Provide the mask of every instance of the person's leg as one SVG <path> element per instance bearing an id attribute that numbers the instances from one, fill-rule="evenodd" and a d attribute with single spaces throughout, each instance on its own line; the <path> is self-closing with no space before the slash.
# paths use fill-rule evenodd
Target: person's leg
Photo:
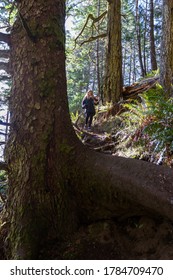
<path id="1" fill-rule="evenodd" d="M 89 115 L 87 113 L 86 118 L 85 124 L 87 125 L 89 120 Z"/>
<path id="2" fill-rule="evenodd" d="M 89 118 L 89 114 L 86 113 L 85 124 L 85 129 L 87 126 Z"/>
<path id="3" fill-rule="evenodd" d="M 93 114 L 90 114 L 89 118 L 88 122 L 89 120 L 89 128 L 91 128 L 91 126 L 93 118 Z"/>

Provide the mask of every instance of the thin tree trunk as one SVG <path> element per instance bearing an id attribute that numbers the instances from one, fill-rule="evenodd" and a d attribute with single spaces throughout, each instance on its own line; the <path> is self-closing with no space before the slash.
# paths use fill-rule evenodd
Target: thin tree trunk
<path id="1" fill-rule="evenodd" d="M 133 43 L 133 47 L 134 45 L 133 50 L 133 83 L 136 82 L 136 51 L 135 47 L 136 43 L 135 45 L 136 41 L 134 38 Z"/>
<path id="2" fill-rule="evenodd" d="M 96 45 L 96 52 L 97 58 L 96 56 L 97 70 L 96 69 L 97 77 L 97 81 L 98 93 L 97 93 L 100 98 L 101 94 L 101 84 L 100 69 L 100 47 L 99 40 L 97 40 Z"/>
<path id="3" fill-rule="evenodd" d="M 96 57 L 97 73 L 97 77 L 98 93 L 99 98 L 101 95 L 101 86 L 100 71 L 100 42 L 98 38 L 96 41 Z M 100 0 L 98 0 L 98 4 L 97 5 L 98 8 L 97 12 L 97 16 L 101 15 L 100 14 Z M 99 25 L 98 27 L 98 33 L 99 31 Z"/>
<path id="4" fill-rule="evenodd" d="M 123 67 L 122 70 L 123 75 L 123 79 L 125 79 L 126 71 L 126 59 L 127 59 L 126 55 L 127 51 L 126 52 L 126 47 L 124 47 L 123 51 L 124 49 L 123 60 L 123 65 L 122 63 Z"/>
<path id="5" fill-rule="evenodd" d="M 143 63 L 142 55 L 141 40 L 141 31 L 140 26 L 139 11 L 139 7 L 138 0 L 136 0 L 136 24 L 135 22 L 136 26 L 136 31 L 137 37 L 138 51 L 139 61 L 141 70 L 141 74 L 143 78 L 146 75 Z"/>
<path id="6" fill-rule="evenodd" d="M 8 138 L 9 130 L 9 126 L 6 126 L 5 131 L 5 142 L 7 142 Z M 6 119 L 6 123 L 9 123 L 10 121 L 10 113 L 11 112 L 7 111 Z"/>
<path id="7" fill-rule="evenodd" d="M 132 49 L 131 47 L 130 54 L 130 62 L 129 63 L 130 67 L 129 72 L 129 86 L 131 83 L 131 76 L 132 72 L 131 74 L 132 70 Z"/>
<path id="8" fill-rule="evenodd" d="M 147 73 L 146 58 L 146 48 L 147 40 L 146 36 L 147 30 L 147 14 L 144 18 L 145 23 L 144 25 L 143 40 L 143 61 L 145 76 Z M 146 1 L 146 12 L 148 9 L 148 1 Z"/>

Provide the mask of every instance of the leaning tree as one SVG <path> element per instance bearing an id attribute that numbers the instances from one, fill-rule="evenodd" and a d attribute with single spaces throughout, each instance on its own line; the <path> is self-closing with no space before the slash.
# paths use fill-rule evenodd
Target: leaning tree
<path id="1" fill-rule="evenodd" d="M 68 108 L 65 69 L 65 32 L 64 28 L 65 10 L 65 0 L 59 0 L 21 0 L 17 2 L 18 16 L 12 30 L 11 37 L 11 67 L 13 82 L 10 102 L 11 120 L 11 129 L 8 144 L 6 150 L 6 159 L 9 175 L 9 192 L 7 209 L 9 214 L 9 231 L 7 240 L 8 255 L 9 259 L 37 259 L 47 239 L 55 239 L 61 242 L 69 236 L 76 232 L 82 223 L 91 223 L 95 221 L 144 213 L 163 216 L 173 220 L 173 175 L 170 169 L 133 159 L 128 159 L 101 154 L 93 151 L 84 146 L 78 139 L 73 129 L 70 118 Z"/>

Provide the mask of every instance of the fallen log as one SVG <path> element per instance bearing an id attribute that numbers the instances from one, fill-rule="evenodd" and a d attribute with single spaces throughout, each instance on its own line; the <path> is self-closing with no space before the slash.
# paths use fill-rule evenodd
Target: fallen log
<path id="1" fill-rule="evenodd" d="M 160 82 L 159 81 L 159 76 L 157 76 L 150 78 L 146 78 L 146 79 L 139 82 L 133 84 L 129 86 L 124 87 L 123 90 L 123 95 L 124 99 L 130 98 L 138 95 L 139 94 L 152 88 L 155 87 L 156 83 Z"/>

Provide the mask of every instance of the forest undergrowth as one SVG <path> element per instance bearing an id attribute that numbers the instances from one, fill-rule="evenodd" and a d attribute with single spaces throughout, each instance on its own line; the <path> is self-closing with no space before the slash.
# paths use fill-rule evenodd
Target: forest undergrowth
<path id="1" fill-rule="evenodd" d="M 165 165 L 171 168 L 173 167 L 173 129 L 172 131 L 173 123 L 173 98 L 166 98 L 160 85 L 156 85 L 155 88 L 137 95 L 135 99 L 130 99 L 114 106 L 102 106 L 97 109 L 97 113 L 94 120 L 93 128 L 91 133 L 83 129 L 84 115 L 78 120 L 78 124 L 81 131 L 76 132 L 84 144 L 90 146 L 95 150 L 118 156 L 134 158 L 147 161 L 157 165 Z"/>

